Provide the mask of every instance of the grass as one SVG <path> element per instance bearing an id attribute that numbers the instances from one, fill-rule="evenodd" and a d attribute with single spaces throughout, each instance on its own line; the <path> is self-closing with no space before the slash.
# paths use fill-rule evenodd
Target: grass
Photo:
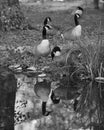
<path id="1" fill-rule="evenodd" d="M 64 11 L 60 11 L 54 12 L 56 11 L 46 12 L 37 12 L 33 7 L 32 9 L 28 7 L 29 8 L 24 9 L 24 7 L 22 8 L 26 17 L 28 17 L 28 21 L 34 26 L 38 28 L 39 25 L 42 25 L 43 21 L 43 20 L 46 16 L 50 16 L 52 19 L 54 25 L 58 26 L 61 31 L 66 30 L 69 28 L 72 28 L 74 25 L 73 19 L 73 15 L 71 15 L 71 11 L 69 10 Z M 11 46 L 15 47 L 22 46 L 32 46 L 32 47 L 40 42 L 42 38 L 41 37 L 41 31 L 34 31 L 36 30 L 30 31 L 31 30 L 23 31 L 25 30 L 21 31 L 17 30 L 18 31 L 11 32 L 7 32 L 1 33 L 0 44 L 1 45 Z M 81 19 L 80 18 L 80 23 L 82 26 L 83 30 L 83 34 L 82 38 L 86 39 L 87 40 L 89 38 L 91 42 L 91 44 L 96 43 L 98 33 L 99 24 L 99 20 L 101 21 L 103 21 L 104 19 L 104 15 L 102 11 L 98 11 L 91 9 L 86 9 L 85 13 Z M 52 45 L 57 44 L 61 46 L 65 45 L 67 43 L 63 43 L 63 42 L 59 37 L 55 37 L 50 40 Z M 104 30 L 103 31 L 104 23 L 102 22 L 101 29 L 102 34 L 102 38 L 103 38 L 103 34 Z"/>
<path id="2" fill-rule="evenodd" d="M 103 66 L 104 68 L 103 51 L 104 47 L 102 33 L 101 35 L 102 30 L 101 28 L 102 26 L 100 22 L 99 27 L 97 31 L 99 33 L 96 36 L 96 43 L 95 41 L 92 45 L 92 42 L 88 36 L 87 34 L 87 40 L 80 40 L 79 45 L 79 50 L 80 50 L 82 54 L 81 61 L 79 64 L 78 69 L 73 72 L 71 76 L 71 77 L 75 74 L 79 73 L 83 73 L 80 71 L 84 71 L 87 72 L 87 75 L 90 80 L 88 84 L 86 83 L 85 82 L 85 86 L 82 88 L 78 105 L 77 111 L 81 113 L 81 117 L 85 117 L 87 114 L 86 124 L 88 120 L 89 117 L 90 122 L 97 122 L 102 123 L 103 121 L 103 116 L 104 118 L 103 111 L 104 106 L 100 103 L 102 102 L 104 97 L 103 96 L 103 83 L 104 77 Z M 99 81 L 96 80 L 96 78 L 99 78 Z M 96 115 L 96 117 L 93 116 Z M 85 77 L 86 79 L 86 74 Z"/>

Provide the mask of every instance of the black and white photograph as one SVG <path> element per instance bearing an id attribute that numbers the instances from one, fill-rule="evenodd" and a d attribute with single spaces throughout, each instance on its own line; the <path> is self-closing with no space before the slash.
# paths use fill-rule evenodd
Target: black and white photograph
<path id="1" fill-rule="evenodd" d="M 104 59 L 104 0 L 0 0 L 0 130 L 104 130 Z"/>

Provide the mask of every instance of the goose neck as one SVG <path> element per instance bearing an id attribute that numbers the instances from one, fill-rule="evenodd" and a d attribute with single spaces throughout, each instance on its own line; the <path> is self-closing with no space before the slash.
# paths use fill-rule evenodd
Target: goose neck
<path id="1" fill-rule="evenodd" d="M 78 18 L 76 14 L 74 16 L 75 25 L 78 26 L 79 24 Z"/>
<path id="2" fill-rule="evenodd" d="M 46 34 L 46 29 L 47 28 L 43 27 L 42 36 L 43 39 L 47 39 Z"/>

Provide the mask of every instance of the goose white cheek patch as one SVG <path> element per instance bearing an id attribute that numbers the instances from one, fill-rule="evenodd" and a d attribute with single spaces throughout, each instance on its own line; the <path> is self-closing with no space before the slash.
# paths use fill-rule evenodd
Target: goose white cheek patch
<path id="1" fill-rule="evenodd" d="M 58 50 L 55 54 L 55 56 L 60 56 L 61 54 Z"/>
<path id="2" fill-rule="evenodd" d="M 78 10 L 74 13 L 81 15 L 82 15 L 82 11 L 80 10 Z"/>

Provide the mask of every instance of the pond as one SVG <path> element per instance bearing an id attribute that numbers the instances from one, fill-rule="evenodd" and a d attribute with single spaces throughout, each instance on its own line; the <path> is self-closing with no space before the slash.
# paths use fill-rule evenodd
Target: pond
<path id="1" fill-rule="evenodd" d="M 83 47 L 84 51 L 74 50 L 74 54 L 72 51 L 70 58 L 67 61 L 67 65 L 62 65 L 55 68 L 53 68 L 49 66 L 45 66 L 40 69 L 31 67 L 28 71 L 25 71 L 21 73 L 21 70 L 16 74 L 18 86 L 16 98 L 16 102 L 20 102 L 19 106 L 21 106 L 19 110 L 21 109 L 27 116 L 23 119 L 23 122 L 27 120 L 29 120 L 29 121 L 34 119 L 40 122 L 43 120 L 45 120 L 37 126 L 40 130 L 44 125 L 44 129 L 47 129 L 47 124 L 50 129 L 55 128 L 53 129 L 60 128 L 58 129 L 71 128 L 80 128 L 80 125 L 84 124 L 83 128 L 84 127 L 88 125 L 86 124 L 89 124 L 90 116 L 89 118 L 89 113 L 93 111 L 92 116 L 94 121 L 97 122 L 99 118 L 98 119 L 98 114 L 96 114 L 96 112 L 100 113 L 103 109 L 100 111 L 96 107 L 98 104 L 103 108 L 103 83 L 103 65 L 100 61 L 99 64 L 92 64 L 92 66 L 88 66 L 88 64 L 85 60 L 85 51 Z M 51 112 L 49 116 L 46 117 L 42 115 L 42 102 L 41 95 L 45 95 L 44 100 L 45 102 L 47 99 L 47 110 Z M 50 94 L 51 90 L 53 90 L 55 96 L 60 98 L 60 102 L 58 104 L 54 104 L 50 98 L 49 99 L 45 96 Z M 24 108 L 23 101 L 27 105 L 24 110 Z M 51 120 L 50 121 L 49 125 L 47 121 L 47 120 Z M 83 55 L 84 55 L 84 62 L 82 62 L 83 60 Z M 20 120 L 21 121 L 16 123 L 18 124 L 22 121 Z M 91 45 L 89 49 L 92 49 Z M 101 56 L 99 59 L 101 60 Z M 38 91 L 38 95 L 37 93 L 36 91 Z M 17 107 L 18 109 L 18 104 Z"/>

